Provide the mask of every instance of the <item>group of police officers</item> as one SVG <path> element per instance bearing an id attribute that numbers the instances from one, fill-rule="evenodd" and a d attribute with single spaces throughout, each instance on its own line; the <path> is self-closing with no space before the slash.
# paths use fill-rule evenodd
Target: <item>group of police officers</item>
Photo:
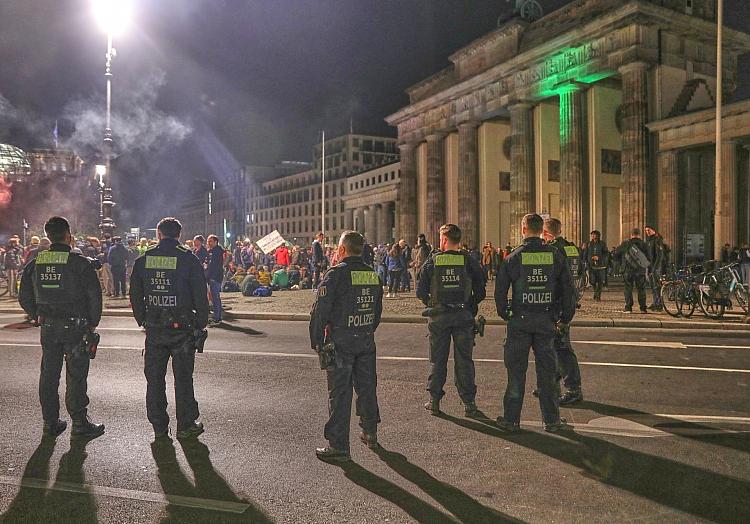
<path id="1" fill-rule="evenodd" d="M 518 432 L 530 349 L 534 350 L 539 398 L 545 431 L 554 432 L 568 427 L 559 414 L 559 405 L 582 400 L 580 370 L 570 342 L 569 325 L 575 313 L 577 299 L 571 268 L 579 259 L 578 249 L 562 237 L 560 221 L 529 213 L 522 220 L 523 243 L 510 254 L 498 273 L 495 296 L 498 314 L 507 321 L 507 337 L 503 353 L 509 379 L 503 401 L 504 413 L 495 421 L 499 429 Z M 147 381 L 146 408 L 156 439 L 171 438 L 165 386 L 166 366 L 171 358 L 175 382 L 177 439 L 195 438 L 203 432 L 193 386 L 195 354 L 204 339 L 209 310 L 204 273 L 196 257 L 179 243 L 181 224 L 171 216 L 160 221 L 157 228 L 159 242 L 136 260 L 131 277 L 130 295 L 135 321 L 146 330 L 144 370 Z M 328 385 L 329 417 L 323 434 L 330 445 L 315 450 L 319 458 L 330 461 L 349 460 L 349 432 L 353 392 L 357 392 L 356 413 L 360 417 L 361 441 L 371 449 L 378 449 L 377 427 L 381 419 L 378 410 L 375 332 L 381 320 L 383 289 L 379 276 L 362 258 L 365 241 L 360 233 L 346 230 L 339 239 L 338 264 L 326 272 L 318 287 L 308 330 L 313 351 L 331 353 L 325 364 Z M 102 292 L 92 261 L 71 251 L 71 228 L 65 218 L 54 216 L 44 225 L 52 246 L 24 268 L 19 299 L 22 308 L 41 325 L 42 358 L 39 391 L 45 434 L 54 438 L 64 432 L 68 424 L 60 419 L 58 389 L 63 360 L 66 364 L 66 407 L 73 423 L 72 434 L 92 439 L 104 434 L 104 425 L 92 423 L 88 416 L 87 378 L 90 360 L 95 355 L 88 343 L 100 320 L 102 309 Z M 479 304 L 485 297 L 485 279 L 479 264 L 461 248 L 461 229 L 450 223 L 439 228 L 440 244 L 421 269 L 416 296 L 425 304 L 428 318 L 430 371 L 426 386 L 430 397 L 424 408 L 438 416 L 446 378 L 451 339 L 454 347 L 455 383 L 467 417 L 484 418 L 475 401 L 477 390 L 473 357 L 475 322 Z M 559 383 L 562 379 L 568 391 L 560 397 Z"/>

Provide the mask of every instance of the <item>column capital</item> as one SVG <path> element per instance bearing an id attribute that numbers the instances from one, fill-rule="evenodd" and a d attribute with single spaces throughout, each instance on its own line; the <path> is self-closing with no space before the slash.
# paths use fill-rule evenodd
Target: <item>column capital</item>
<path id="1" fill-rule="evenodd" d="M 457 123 L 457 127 L 459 130 L 463 128 L 466 129 L 470 129 L 477 128 L 481 125 L 482 121 L 471 120 L 469 121 L 465 121 L 458 124 Z"/>
<path id="2" fill-rule="evenodd" d="M 404 141 L 398 142 L 397 147 L 400 149 L 404 149 L 408 150 L 410 149 L 414 149 L 418 146 L 419 142 L 412 140 L 410 141 Z"/>
<path id="3" fill-rule="evenodd" d="M 435 142 L 444 139 L 447 135 L 447 133 L 443 132 L 433 132 L 425 137 L 426 141 L 429 142 Z"/>
<path id="4" fill-rule="evenodd" d="M 514 112 L 532 109 L 536 104 L 530 101 L 517 101 L 507 106 L 510 112 Z"/>
<path id="5" fill-rule="evenodd" d="M 648 70 L 651 66 L 651 64 L 647 62 L 643 61 L 635 61 L 623 65 L 618 68 L 618 73 L 623 74 L 633 71 L 639 72 Z"/>
<path id="6" fill-rule="evenodd" d="M 728 145 L 726 146 L 733 145 L 735 146 L 739 144 L 739 141 L 736 139 L 732 138 L 728 139 L 722 138 L 722 145 Z"/>

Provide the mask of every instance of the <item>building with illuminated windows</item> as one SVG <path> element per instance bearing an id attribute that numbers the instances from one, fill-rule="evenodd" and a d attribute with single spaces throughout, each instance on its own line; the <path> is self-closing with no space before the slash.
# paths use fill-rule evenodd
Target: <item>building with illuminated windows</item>
<path id="1" fill-rule="evenodd" d="M 412 240 L 423 231 L 433 243 L 439 226 L 447 221 L 461 225 L 470 248 L 490 241 L 497 245 L 520 243 L 520 218 L 529 211 L 559 217 L 569 240 L 583 242 L 591 229 L 600 229 L 609 245 L 617 245 L 634 227 L 654 226 L 674 249 L 675 260 L 700 256 L 700 245 L 710 259 L 716 243 L 736 245 L 749 240 L 750 196 L 748 149 L 750 142 L 750 102 L 730 102 L 736 86 L 738 57 L 750 50 L 750 35 L 723 28 L 723 138 L 721 146 L 722 170 L 714 174 L 715 146 L 713 123 L 717 84 L 715 0 L 577 0 L 544 16 L 537 0 L 520 1 L 518 16 L 498 24 L 497 29 L 452 54 L 447 68 L 407 89 L 411 103 L 385 119 L 398 130 L 401 178 L 398 194 L 398 235 Z M 722 194 L 715 200 L 715 186 Z"/>

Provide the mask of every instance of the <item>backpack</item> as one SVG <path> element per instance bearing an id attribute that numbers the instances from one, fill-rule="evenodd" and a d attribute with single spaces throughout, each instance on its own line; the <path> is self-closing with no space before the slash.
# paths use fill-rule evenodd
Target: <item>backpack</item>
<path id="1" fill-rule="evenodd" d="M 271 287 L 265 286 L 261 286 L 259 287 L 253 291 L 253 296 L 263 297 L 267 297 L 272 296 L 272 291 Z"/>
<path id="2" fill-rule="evenodd" d="M 625 261 L 631 269 L 638 270 L 643 269 L 647 269 L 650 267 L 650 263 L 646 255 L 635 243 L 631 243 L 624 255 Z"/>
<path id="3" fill-rule="evenodd" d="M 232 280 L 228 280 L 223 284 L 222 288 L 222 292 L 238 292 L 240 291 L 239 284 Z"/>

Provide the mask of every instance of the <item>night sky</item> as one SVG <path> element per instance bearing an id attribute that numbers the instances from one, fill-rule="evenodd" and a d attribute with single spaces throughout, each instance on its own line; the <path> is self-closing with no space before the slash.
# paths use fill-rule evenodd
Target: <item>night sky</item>
<path id="1" fill-rule="evenodd" d="M 198 188 L 193 179 L 221 179 L 241 164 L 271 164 L 283 159 L 310 161 L 311 147 L 323 128 L 331 136 L 348 131 L 351 119 L 355 131 L 395 135 L 382 119 L 408 102 L 403 89 L 447 66 L 450 53 L 496 27 L 497 19 L 509 15 L 512 3 L 499 0 L 134 0 L 134 19 L 127 33 L 114 42 L 119 54 L 115 62 L 114 133 L 122 153 L 116 164 L 115 187 L 121 207 L 121 226 L 140 225 L 168 212 L 178 197 Z M 90 155 L 98 146 L 103 128 L 103 67 L 106 38 L 92 20 L 89 0 L 1 0 L 0 5 L 0 140 L 27 148 L 51 146 L 54 123 L 58 119 L 61 144 Z M 725 0 L 727 24 L 750 32 L 750 7 L 743 0 Z M 750 67 L 744 60 L 739 98 L 750 97 Z M 544 0 L 546 13 L 569 2 L 562 0 Z"/>

